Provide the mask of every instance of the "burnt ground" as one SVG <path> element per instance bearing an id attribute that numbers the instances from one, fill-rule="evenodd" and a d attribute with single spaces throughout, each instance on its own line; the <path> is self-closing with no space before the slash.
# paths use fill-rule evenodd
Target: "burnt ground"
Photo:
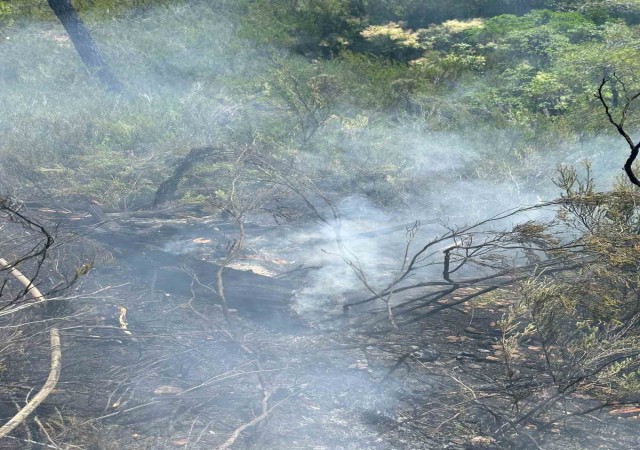
<path id="1" fill-rule="evenodd" d="M 321 326 L 296 316 L 292 293 L 304 283 L 306 271 L 275 257 L 262 257 L 255 247 L 235 267 L 253 271 L 238 275 L 241 285 L 231 322 L 225 321 L 202 262 L 216 257 L 215 239 L 199 238 L 201 219 L 196 226 L 166 228 L 166 221 L 154 231 L 162 243 L 170 232 L 174 242 L 190 241 L 198 245 L 179 250 L 155 246 L 142 249 L 129 242 L 130 254 L 94 233 L 73 244 L 81 247 L 90 242 L 101 262 L 64 300 L 56 303 L 55 322 L 60 328 L 63 347 L 63 373 L 56 390 L 37 411 L 38 421 L 16 429 L 11 438 L 0 442 L 0 448 L 161 449 L 187 448 L 196 449 L 224 448 L 247 449 L 296 449 L 585 448 L 621 449 L 640 448 L 640 417 L 636 410 L 597 410 L 585 415 L 566 416 L 593 404 L 586 398 L 568 398 L 513 431 L 493 414 L 508 415 L 514 408 L 504 388 L 505 376 L 498 322 L 509 304 L 508 298 L 498 302 L 469 304 L 463 309 L 450 309 L 394 333 L 355 326 L 351 319 L 326 314 Z M 48 368 L 47 332 L 37 323 L 23 326 L 22 351 L 13 355 L 0 377 L 3 422 L 44 382 Z M 538 357 L 535 344 L 520 349 L 523 368 Z M 170 272 L 162 258 L 167 252 L 176 259 Z M 37 320 L 44 312 L 35 310 L 24 322 Z M 141 260 L 130 256 L 145 253 L 144 271 Z"/>

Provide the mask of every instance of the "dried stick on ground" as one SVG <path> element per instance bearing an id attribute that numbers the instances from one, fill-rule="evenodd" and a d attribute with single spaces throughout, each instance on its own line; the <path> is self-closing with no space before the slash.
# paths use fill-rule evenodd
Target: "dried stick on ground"
<path id="1" fill-rule="evenodd" d="M 60 375 L 61 363 L 61 347 L 59 333 L 56 327 L 50 330 L 51 360 L 51 366 L 49 375 L 43 387 L 23 409 L 19 411 L 16 415 L 0 428 L 0 439 L 6 436 L 21 423 L 46 399 L 56 386 Z M 0 265 L 5 269 L 9 270 L 12 275 L 23 284 L 33 298 L 37 300 L 43 300 L 44 298 L 41 292 L 34 286 L 30 280 L 26 277 L 17 269 L 11 265 L 5 260 L 0 257 Z"/>
<path id="2" fill-rule="evenodd" d="M 17 269 L 13 265 L 9 263 L 4 259 L 0 257 L 0 267 L 1 267 L 9 271 L 10 274 L 24 285 L 27 292 L 31 295 L 34 300 L 39 301 L 44 300 L 44 297 L 38 289 L 34 286 L 30 280 L 26 277 Z"/>
<path id="3" fill-rule="evenodd" d="M 216 449 L 219 450 L 225 450 L 231 447 L 235 442 L 242 432 L 248 428 L 256 425 L 267 417 L 271 411 L 275 406 L 271 408 L 268 407 L 269 399 L 271 395 L 271 392 L 265 392 L 262 402 L 262 409 L 261 414 L 257 416 L 250 421 L 238 427 L 234 431 L 226 441 Z"/>
<path id="4" fill-rule="evenodd" d="M 47 380 L 43 387 L 33 399 L 8 422 L 0 428 L 0 438 L 7 436 L 10 432 L 27 418 L 49 395 L 55 387 L 59 379 L 61 364 L 61 347 L 59 333 L 55 327 L 50 330 L 51 354 L 51 369 Z"/>

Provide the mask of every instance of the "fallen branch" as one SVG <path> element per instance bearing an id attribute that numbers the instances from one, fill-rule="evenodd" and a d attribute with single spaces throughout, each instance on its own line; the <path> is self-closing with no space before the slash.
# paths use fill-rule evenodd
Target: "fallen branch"
<path id="1" fill-rule="evenodd" d="M 59 379 L 61 366 L 61 347 L 59 333 L 57 328 L 51 328 L 50 333 L 51 357 L 51 366 L 48 378 L 40 391 L 12 418 L 4 425 L 0 429 L 0 439 L 5 437 L 27 418 L 49 395 L 55 387 Z M 43 295 L 35 285 L 17 269 L 10 264 L 5 259 L 0 258 L 0 266 L 10 271 L 10 274 L 23 284 L 30 295 L 36 300 L 41 301 L 45 300 Z"/>
<path id="2" fill-rule="evenodd" d="M 30 280 L 11 264 L 4 259 L 0 257 L 0 266 L 5 269 L 9 271 L 10 274 L 24 285 L 28 293 L 37 301 L 43 301 L 44 297 L 40 291 L 33 284 L 31 280 Z"/>
<path id="3" fill-rule="evenodd" d="M 51 367 L 49 375 L 46 382 L 43 387 L 25 407 L 21 410 L 8 422 L 0 428 L 0 439 L 6 436 L 21 423 L 46 399 L 56 386 L 60 375 L 61 361 L 61 347 L 59 333 L 55 327 L 50 330 L 51 354 Z"/>
<path id="4" fill-rule="evenodd" d="M 6 310 L 0 311 L 0 317 L 16 313 L 20 310 L 44 303 L 48 301 L 44 296 L 27 277 L 22 274 L 15 266 L 4 259 L 0 257 L 0 267 L 9 271 L 10 276 L 11 275 L 24 285 L 26 293 L 30 295 L 36 302 L 20 305 Z"/>
<path id="5" fill-rule="evenodd" d="M 265 394 L 262 400 L 262 413 L 250 421 L 242 425 L 235 429 L 228 439 L 221 445 L 216 450 L 225 450 L 231 447 L 237 439 L 242 432 L 248 428 L 254 426 L 266 418 L 269 414 L 273 408 L 268 408 L 268 403 L 271 393 L 265 393 Z"/>

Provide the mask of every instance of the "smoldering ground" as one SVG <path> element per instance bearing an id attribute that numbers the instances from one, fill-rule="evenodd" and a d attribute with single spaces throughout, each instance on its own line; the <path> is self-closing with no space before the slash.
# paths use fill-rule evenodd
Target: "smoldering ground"
<path id="1" fill-rule="evenodd" d="M 302 313 L 313 316 L 318 307 L 340 310 L 346 296 L 363 295 L 363 280 L 349 263 L 358 263 L 372 288 L 380 290 L 387 286 L 401 270 L 407 246 L 409 256 L 430 240 L 446 233 L 448 229 L 473 224 L 522 208 L 532 207 L 559 198 L 561 191 L 554 183 L 560 166 L 575 167 L 582 178 L 586 176 L 586 163 L 599 189 L 610 189 L 615 182 L 623 181 L 621 165 L 625 155 L 619 141 L 609 138 L 594 138 L 572 143 L 564 143 L 564 147 L 545 155 L 533 155 L 522 160 L 523 169 L 516 173 L 510 169 L 494 174 L 495 180 L 481 174 L 486 157 L 474 149 L 468 138 L 456 134 L 420 133 L 397 129 L 387 131 L 388 141 L 400 145 L 396 150 L 406 167 L 400 172 L 407 179 L 407 189 L 396 193 L 398 204 L 386 208 L 376 203 L 377 196 L 363 194 L 347 196 L 338 201 L 335 206 L 340 212 L 339 220 L 291 230 L 294 236 L 277 241 L 297 253 L 290 256 L 298 263 L 318 268 L 309 273 L 308 284 L 298 292 L 298 307 Z M 556 213 L 546 208 L 533 208 L 500 221 L 492 221 L 483 228 L 492 230 L 511 229 L 521 222 L 551 220 Z M 424 268 L 421 278 L 435 280 L 441 277 L 441 265 Z M 365 133 L 358 136 L 358 145 L 373 148 L 380 144 Z M 377 180 L 361 183 L 366 193 Z M 369 162 L 359 159 L 353 166 L 361 168 Z M 338 238 L 345 247 L 342 251 L 336 243 Z M 330 213 L 325 206 L 324 215 L 330 218 Z M 496 152 L 505 151 L 495 147 Z"/>

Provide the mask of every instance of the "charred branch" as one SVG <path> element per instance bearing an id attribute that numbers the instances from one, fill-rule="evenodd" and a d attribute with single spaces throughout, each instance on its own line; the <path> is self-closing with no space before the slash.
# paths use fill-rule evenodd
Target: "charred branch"
<path id="1" fill-rule="evenodd" d="M 196 164 L 200 163 L 209 157 L 214 156 L 220 156 L 223 160 L 227 160 L 229 153 L 224 151 L 222 148 L 213 146 L 206 146 L 191 149 L 188 154 L 181 159 L 175 168 L 172 175 L 160 184 L 156 192 L 153 203 L 154 207 L 158 206 L 170 199 L 174 196 L 182 179 L 189 173 Z"/>
<path id="2" fill-rule="evenodd" d="M 8 260 L 4 258 L 0 259 L 0 272 L 6 271 L 12 277 L 16 278 L 23 286 L 22 290 L 0 305 L 0 310 L 10 311 L 12 307 L 30 297 L 38 304 L 46 301 L 42 295 L 34 296 L 35 288 L 33 281 L 38 277 L 47 258 L 49 250 L 54 246 L 54 239 L 52 235 L 44 226 L 20 211 L 15 202 L 7 198 L 0 198 L 0 211 L 6 220 L 20 226 L 27 234 L 28 248 L 21 251 L 21 255 Z M 19 266 L 28 262 L 33 262 L 33 274 L 30 279 L 26 277 L 18 270 Z M 8 281 L 4 280 L 0 289 L 0 299 L 3 295 Z"/>
<path id="3" fill-rule="evenodd" d="M 623 167 L 628 178 L 635 186 L 640 187 L 640 179 L 638 179 L 633 170 L 633 165 L 637 157 L 640 150 L 640 142 L 635 143 L 624 127 L 629 109 L 633 101 L 640 97 L 640 92 L 630 95 L 627 91 L 626 86 L 622 80 L 614 74 L 614 82 L 621 85 L 624 96 L 624 100 L 619 118 L 615 119 L 612 109 L 618 102 L 619 93 L 613 88 L 614 96 L 611 107 L 605 97 L 604 90 L 605 85 L 610 81 L 607 77 L 603 78 L 598 88 L 596 97 L 602 105 L 609 121 L 626 141 L 630 149 L 630 153 Z"/>

